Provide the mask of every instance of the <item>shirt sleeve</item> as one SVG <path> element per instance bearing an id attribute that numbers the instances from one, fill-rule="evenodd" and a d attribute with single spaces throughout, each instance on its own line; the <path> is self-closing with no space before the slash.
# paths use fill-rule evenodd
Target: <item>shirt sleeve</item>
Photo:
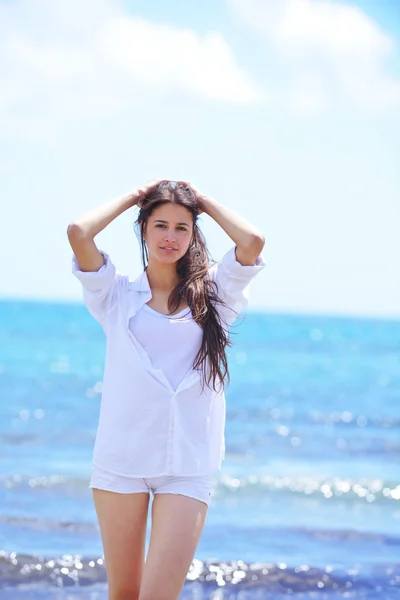
<path id="1" fill-rule="evenodd" d="M 80 281 L 82 285 L 83 299 L 84 303 L 92 315 L 103 327 L 106 331 L 106 325 L 107 315 L 117 301 L 119 288 L 126 277 L 118 273 L 108 254 L 104 250 L 99 250 L 105 260 L 105 264 L 97 271 L 82 271 L 79 265 L 75 254 L 72 255 L 72 272 Z"/>
<path id="2" fill-rule="evenodd" d="M 239 263 L 236 257 L 236 246 L 234 246 L 224 255 L 220 261 L 212 265 L 209 269 L 209 273 L 210 279 L 216 283 L 218 296 L 228 305 L 232 312 L 228 316 L 229 324 L 233 322 L 240 312 L 247 307 L 249 299 L 249 285 L 251 281 L 266 265 L 263 253 L 260 253 L 253 265 L 243 265 Z"/>

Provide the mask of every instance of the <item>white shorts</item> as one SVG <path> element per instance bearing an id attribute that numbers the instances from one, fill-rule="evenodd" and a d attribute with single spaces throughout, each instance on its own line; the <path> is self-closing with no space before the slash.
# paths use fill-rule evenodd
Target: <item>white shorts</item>
<path id="1" fill-rule="evenodd" d="M 209 507 L 211 503 L 212 475 L 200 476 L 165 476 L 145 478 L 117 475 L 109 472 L 95 465 L 93 465 L 91 478 L 89 488 L 96 488 L 121 493 L 134 493 L 143 492 L 156 494 L 159 493 L 168 493 L 184 495 L 194 498 L 206 503 Z"/>

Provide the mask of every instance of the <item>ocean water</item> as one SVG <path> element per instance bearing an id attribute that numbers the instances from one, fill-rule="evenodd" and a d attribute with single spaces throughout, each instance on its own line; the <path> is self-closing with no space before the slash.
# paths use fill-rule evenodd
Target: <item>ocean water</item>
<path id="1" fill-rule="evenodd" d="M 234 326 L 229 358 L 232 382 L 227 391 L 226 459 L 213 484 L 213 499 L 201 539 L 181 598 L 227 600 L 302 598 L 307 599 L 367 598 L 389 600 L 400 598 L 400 321 L 390 320 L 263 314 L 249 310 L 243 323 Z M 106 575 L 102 555 L 102 546 L 89 484 L 92 451 L 99 410 L 105 341 L 101 328 L 82 304 L 5 301 L 0 303 L 0 598 L 6 600 L 55 599 L 106 600 L 107 594 Z M 151 523 L 149 510 L 147 550 Z"/>

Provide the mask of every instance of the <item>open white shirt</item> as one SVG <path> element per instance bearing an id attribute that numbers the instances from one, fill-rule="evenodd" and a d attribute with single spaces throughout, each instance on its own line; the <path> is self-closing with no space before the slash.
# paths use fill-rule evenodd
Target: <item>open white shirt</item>
<path id="1" fill-rule="evenodd" d="M 102 326 L 106 335 L 106 352 L 99 419 L 93 454 L 93 464 L 116 474 L 137 477 L 152 477 L 168 475 L 194 476 L 210 474 L 220 469 L 225 455 L 225 418 L 226 412 L 225 395 L 221 386 L 217 392 L 206 385 L 201 391 L 201 371 L 190 367 L 175 388 L 153 354 L 153 363 L 148 353 L 131 330 L 134 318 L 152 296 L 145 269 L 133 282 L 117 271 L 108 254 L 101 250 L 106 262 L 97 272 L 81 272 L 75 255 L 72 256 L 72 271 L 82 284 L 84 302 L 92 315 Z M 218 304 L 217 308 L 227 326 L 231 325 L 237 316 L 248 304 L 249 283 L 266 265 L 261 252 L 253 266 L 242 266 L 236 259 L 236 247 L 232 247 L 220 261 L 209 267 L 209 277 L 217 283 L 218 296 L 228 304 L 228 309 Z M 170 353 L 174 353 L 174 338 L 170 338 Z M 197 325 L 192 320 L 189 326 Z"/>
<path id="2" fill-rule="evenodd" d="M 195 358 L 201 346 L 203 334 L 203 330 L 195 321 L 188 306 L 175 315 L 165 315 L 144 304 L 140 310 L 130 319 L 129 326 L 134 337 L 146 352 L 150 359 L 153 366 L 163 372 L 175 391 L 179 384 L 186 374 L 192 367 Z"/>

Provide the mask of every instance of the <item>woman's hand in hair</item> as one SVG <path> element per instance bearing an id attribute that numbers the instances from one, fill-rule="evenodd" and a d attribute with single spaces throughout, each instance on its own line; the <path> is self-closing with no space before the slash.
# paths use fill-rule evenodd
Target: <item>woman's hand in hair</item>
<path id="1" fill-rule="evenodd" d="M 141 209 L 143 201 L 150 192 L 154 189 L 161 183 L 167 180 L 163 179 L 152 179 L 147 182 L 136 190 L 134 194 L 136 198 L 136 203 Z"/>
<path id="2" fill-rule="evenodd" d="M 205 204 L 207 197 L 206 195 L 201 192 L 200 191 L 192 182 L 188 181 L 181 181 L 184 185 L 188 186 L 193 192 L 195 196 L 198 210 L 198 215 L 203 214 L 201 213 L 206 212 Z"/>

